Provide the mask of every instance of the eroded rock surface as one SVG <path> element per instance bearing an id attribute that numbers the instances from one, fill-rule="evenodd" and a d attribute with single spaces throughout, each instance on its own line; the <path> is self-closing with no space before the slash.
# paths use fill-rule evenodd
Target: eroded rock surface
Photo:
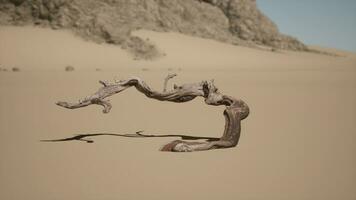
<path id="1" fill-rule="evenodd" d="M 263 45 L 278 49 L 299 50 L 304 51 L 308 50 L 306 46 L 294 38 L 280 33 L 276 25 L 259 10 L 254 0 L 134 0 L 0 0 L 0 25 L 21 25 L 34 24 L 40 26 L 51 27 L 55 29 L 70 29 L 85 38 L 95 41 L 116 44 L 129 51 L 136 57 L 140 59 L 151 59 L 161 55 L 157 47 L 148 41 L 132 35 L 132 31 L 139 29 L 145 29 L 157 31 L 171 31 L 199 37 L 208 38 L 237 45 L 253 46 Z"/>

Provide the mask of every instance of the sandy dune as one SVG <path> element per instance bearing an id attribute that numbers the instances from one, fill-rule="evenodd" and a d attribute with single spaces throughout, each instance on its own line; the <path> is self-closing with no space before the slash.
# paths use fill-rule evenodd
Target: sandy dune
<path id="1" fill-rule="evenodd" d="M 20 67 L 20 72 L 0 71 L 0 199 L 14 200 L 25 199 L 81 199 L 85 200 L 138 199 L 229 199 L 313 200 L 356 199 L 356 92 L 356 57 L 354 53 L 335 51 L 342 56 L 337 57 L 297 52 L 272 52 L 228 45 L 209 40 L 194 38 L 173 33 L 159 33 L 144 31 L 135 32 L 141 37 L 147 38 L 157 44 L 167 55 L 156 61 L 136 61 L 124 51 L 114 46 L 83 41 L 68 32 L 34 28 L 0 27 L 0 68 Z M 243 123 L 242 135 L 238 148 L 191 153 L 163 153 L 158 151 L 161 145 L 176 138 L 151 138 L 141 139 L 104 136 L 92 138 L 96 141 L 91 144 L 77 141 L 54 143 L 43 143 L 38 140 L 63 138 L 82 133 L 133 133 L 141 129 L 150 134 L 183 134 L 201 136 L 220 136 L 224 127 L 223 107 L 206 106 L 200 98 L 182 105 L 148 99 L 133 89 L 111 98 L 113 108 L 110 114 L 101 114 L 101 108 L 93 106 L 77 110 L 66 110 L 53 104 L 59 100 L 75 101 L 95 91 L 99 87 L 98 80 L 111 80 L 115 77 L 124 78 L 134 75 L 142 77 L 155 88 L 162 88 L 163 77 L 172 72 L 176 72 L 180 75 L 171 82 L 176 83 L 194 82 L 213 78 L 222 92 L 245 100 L 251 108 L 251 114 Z M 65 65 L 72 65 L 77 69 L 73 72 L 64 72 Z"/>

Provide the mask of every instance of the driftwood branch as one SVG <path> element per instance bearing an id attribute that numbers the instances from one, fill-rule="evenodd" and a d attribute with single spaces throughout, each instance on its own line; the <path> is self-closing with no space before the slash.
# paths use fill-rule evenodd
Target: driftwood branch
<path id="1" fill-rule="evenodd" d="M 161 150 L 166 151 L 182 152 L 199 151 L 221 148 L 228 148 L 236 146 L 239 140 L 241 128 L 241 121 L 247 117 L 249 113 L 249 108 L 246 103 L 241 100 L 221 94 L 215 86 L 213 80 L 175 86 L 172 90 L 167 90 L 167 84 L 169 80 L 176 76 L 176 74 L 172 74 L 167 76 L 164 81 L 162 92 L 151 89 L 144 81 L 137 77 L 133 77 L 126 80 L 115 81 L 113 84 L 105 81 L 98 81 L 103 86 L 97 92 L 84 98 L 76 103 L 70 103 L 61 101 L 56 103 L 59 106 L 70 109 L 75 109 L 95 104 L 103 106 L 103 113 L 107 113 L 111 110 L 112 106 L 107 98 L 113 95 L 121 92 L 131 87 L 135 87 L 138 91 L 151 98 L 161 101 L 168 101 L 178 103 L 182 103 L 190 101 L 198 97 L 203 97 L 206 104 L 216 106 L 223 105 L 227 107 L 224 112 L 225 120 L 225 127 L 223 135 L 219 140 L 215 141 L 193 142 L 181 140 L 176 140 L 164 146 Z"/>

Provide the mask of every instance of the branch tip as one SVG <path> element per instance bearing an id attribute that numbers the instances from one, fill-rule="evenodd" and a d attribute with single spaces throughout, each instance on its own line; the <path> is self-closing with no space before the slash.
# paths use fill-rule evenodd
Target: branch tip
<path id="1" fill-rule="evenodd" d="M 68 103 L 67 102 L 59 101 L 55 103 L 56 105 L 67 108 L 68 107 L 69 107 Z"/>
<path id="2" fill-rule="evenodd" d="M 101 84 L 105 87 L 109 86 L 107 85 L 109 84 L 105 81 L 99 80 L 100 85 Z"/>

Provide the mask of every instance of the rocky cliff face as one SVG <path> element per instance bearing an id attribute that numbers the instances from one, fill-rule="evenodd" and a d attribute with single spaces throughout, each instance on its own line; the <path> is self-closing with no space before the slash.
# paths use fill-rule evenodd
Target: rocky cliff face
<path id="1" fill-rule="evenodd" d="M 132 30 L 145 29 L 157 31 L 172 31 L 195 36 L 212 39 L 233 44 L 251 46 L 262 45 L 274 48 L 294 50 L 308 50 L 306 46 L 294 38 L 279 33 L 277 26 L 257 9 L 256 0 L 0 0 L 0 25 L 17 25 L 34 24 L 40 26 L 49 26 L 55 29 L 71 29 L 83 37 L 98 42 L 105 42 L 119 45 L 134 54 L 137 58 L 148 59 L 156 57 L 161 54 L 154 45 L 140 38 L 131 35 Z"/>

